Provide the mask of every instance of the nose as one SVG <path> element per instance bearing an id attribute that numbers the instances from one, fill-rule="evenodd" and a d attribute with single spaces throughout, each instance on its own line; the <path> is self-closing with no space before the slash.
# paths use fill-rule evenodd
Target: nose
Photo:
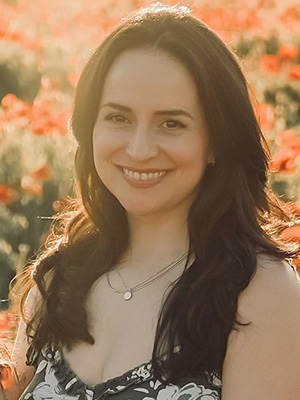
<path id="1" fill-rule="evenodd" d="M 126 153 L 133 159 L 137 161 L 145 161 L 149 159 L 154 158 L 158 153 L 158 148 L 156 144 L 150 129 L 144 126 L 137 127 L 132 133 L 126 147 Z"/>

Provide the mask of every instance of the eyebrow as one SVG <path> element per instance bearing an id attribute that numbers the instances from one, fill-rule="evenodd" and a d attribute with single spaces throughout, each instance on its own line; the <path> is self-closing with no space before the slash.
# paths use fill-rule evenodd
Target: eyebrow
<path id="1" fill-rule="evenodd" d="M 154 113 L 155 115 L 172 116 L 185 116 L 193 120 L 195 120 L 194 119 L 191 114 L 181 109 L 174 109 L 170 110 L 167 110 L 157 111 Z M 110 107 L 119 110 L 127 112 L 132 112 L 132 111 L 129 107 L 121 105 L 117 103 L 111 102 L 110 102 L 103 104 L 100 108 L 100 109 L 104 107 Z"/>

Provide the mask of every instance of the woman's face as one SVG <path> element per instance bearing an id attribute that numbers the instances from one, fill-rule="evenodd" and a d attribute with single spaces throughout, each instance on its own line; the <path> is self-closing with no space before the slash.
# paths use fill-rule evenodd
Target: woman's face
<path id="1" fill-rule="evenodd" d="M 165 52 L 145 49 L 127 51 L 120 55 L 111 67 L 104 83 L 99 112 L 93 133 L 93 154 L 96 171 L 104 184 L 130 214 L 141 216 L 175 211 L 187 213 L 195 194 L 195 188 L 202 176 L 208 160 L 208 137 L 197 94 L 195 83 L 184 66 Z"/>

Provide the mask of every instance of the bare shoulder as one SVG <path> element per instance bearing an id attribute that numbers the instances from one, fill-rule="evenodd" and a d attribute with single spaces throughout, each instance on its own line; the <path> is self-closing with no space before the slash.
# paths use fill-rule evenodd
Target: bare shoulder
<path id="1" fill-rule="evenodd" d="M 299 338 L 300 324 L 300 284 L 298 276 L 287 262 L 265 255 L 260 255 L 257 260 L 257 269 L 247 288 L 241 293 L 238 303 L 238 320 L 250 325 L 238 327 L 238 330 L 233 330 L 229 336 L 223 368 L 223 400 L 233 400 L 242 398 L 246 400 L 251 399 L 277 400 L 286 399 L 295 400 L 299 398 L 300 392 L 300 342 Z"/>
<path id="2" fill-rule="evenodd" d="M 263 255 L 259 255 L 257 261 L 257 268 L 255 273 L 247 288 L 241 294 L 239 298 L 238 309 L 238 313 L 244 318 L 248 318 L 262 319 L 267 322 L 275 319 L 275 315 L 282 317 L 289 318 L 294 312 L 299 314 L 300 310 L 300 284 L 299 277 L 288 262 L 284 260 L 279 260 L 271 256 Z M 274 315 L 271 311 L 274 311 Z"/>
<path id="3" fill-rule="evenodd" d="M 33 313 L 43 300 L 41 293 L 36 283 L 30 290 L 27 296 L 25 303 L 25 312 L 31 317 Z M 52 279 L 53 273 L 52 271 L 48 271 L 44 276 L 43 281 L 44 279 L 46 290 L 47 290 L 50 284 Z"/>
<path id="4" fill-rule="evenodd" d="M 28 348 L 30 344 L 26 332 L 27 323 L 31 318 L 37 307 L 42 300 L 42 298 L 37 286 L 35 284 L 29 291 L 25 301 L 24 313 L 25 319 L 20 315 L 20 319 L 17 333 L 11 357 L 13 369 L 12 368 L 13 385 L 5 391 L 5 396 L 6 400 L 14 400 L 18 399 L 20 395 L 32 378 L 34 374 L 34 367 L 26 365 L 26 356 Z"/>

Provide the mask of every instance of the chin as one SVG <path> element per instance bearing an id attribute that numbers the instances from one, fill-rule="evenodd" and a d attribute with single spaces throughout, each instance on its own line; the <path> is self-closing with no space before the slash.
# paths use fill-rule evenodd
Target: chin
<path id="1" fill-rule="evenodd" d="M 154 207 L 152 206 L 154 205 L 144 205 L 139 202 L 130 203 L 128 202 L 120 202 L 127 214 L 134 216 L 139 216 L 139 217 L 156 214 L 162 211 L 160 208 Z"/>
<path id="2" fill-rule="evenodd" d="M 157 211 L 156 211 L 152 209 L 139 207 L 124 207 L 127 214 L 130 215 L 138 217 L 141 217 L 153 215 L 157 214 Z"/>

